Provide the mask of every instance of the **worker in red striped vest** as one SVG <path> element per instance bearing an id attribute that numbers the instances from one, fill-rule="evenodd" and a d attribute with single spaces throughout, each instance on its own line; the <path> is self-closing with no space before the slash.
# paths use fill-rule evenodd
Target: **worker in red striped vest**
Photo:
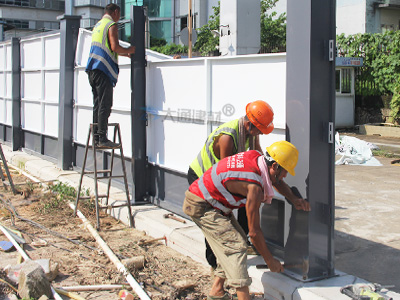
<path id="1" fill-rule="evenodd" d="M 223 159 L 205 172 L 201 177 L 191 184 L 185 195 L 183 210 L 201 229 L 217 258 L 217 267 L 214 272 L 214 282 L 207 300 L 224 299 L 231 299 L 224 289 L 225 280 L 229 286 L 236 288 L 238 300 L 250 299 L 249 288 L 251 281 L 247 271 L 247 236 L 233 215 L 231 210 L 246 206 L 250 240 L 263 258 L 272 272 L 283 272 L 283 265 L 272 256 L 265 241 L 260 225 L 260 207 L 262 203 L 270 204 L 274 195 L 273 185 L 284 186 L 287 188 L 278 190 L 285 197 L 299 210 L 310 211 L 309 203 L 305 200 L 294 195 L 290 188 L 283 180 L 289 172 L 294 177 L 298 158 L 298 151 L 294 145 L 286 141 L 278 141 L 269 146 L 265 155 L 255 150 L 240 153 Z"/>

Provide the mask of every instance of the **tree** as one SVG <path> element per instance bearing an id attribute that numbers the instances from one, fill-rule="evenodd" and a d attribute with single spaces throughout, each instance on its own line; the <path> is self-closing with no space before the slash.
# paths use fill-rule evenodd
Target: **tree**
<path id="1" fill-rule="evenodd" d="M 279 0 L 261 0 L 260 4 L 261 6 L 260 24 L 261 28 L 261 47 L 266 47 L 268 52 L 277 52 L 285 49 L 286 41 L 286 14 L 284 13 L 280 15 L 276 18 L 277 14 L 276 12 L 268 13 L 276 4 Z M 199 29 L 197 41 L 193 49 L 202 53 L 202 55 L 206 55 L 216 50 L 220 39 L 212 34 L 213 29 L 219 33 L 220 27 L 220 2 L 219 5 L 213 8 L 214 12 L 208 23 Z"/>
<path id="2" fill-rule="evenodd" d="M 214 6 L 213 9 L 214 10 L 213 15 L 210 16 L 209 22 L 200 28 L 198 32 L 197 41 L 193 48 L 195 52 L 196 51 L 201 52 L 204 56 L 209 54 L 210 52 L 214 52 L 219 44 L 219 37 L 213 35 L 211 31 L 215 30 L 219 33 L 220 19 L 220 2 L 218 2 L 218 6 Z"/>
<path id="3" fill-rule="evenodd" d="M 286 46 L 286 13 L 280 14 L 276 19 L 277 13 L 275 12 L 269 13 L 268 11 L 274 7 L 279 0 L 261 0 L 261 11 L 260 24 L 261 34 L 260 39 L 261 43 L 261 47 L 265 47 L 268 52 L 278 52 L 283 50 Z"/>

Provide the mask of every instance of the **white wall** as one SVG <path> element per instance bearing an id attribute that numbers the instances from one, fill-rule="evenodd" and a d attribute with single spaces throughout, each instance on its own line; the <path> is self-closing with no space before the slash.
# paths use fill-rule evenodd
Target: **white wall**
<path id="1" fill-rule="evenodd" d="M 255 100 L 266 100 L 273 108 L 275 129 L 271 134 L 261 137 L 261 145 L 264 149 L 274 141 L 285 139 L 286 115 L 286 53 L 224 57 L 211 57 L 175 60 L 167 56 L 147 50 L 146 89 L 147 107 L 143 109 L 143 113 L 147 112 L 149 124 L 147 128 L 148 153 L 149 161 L 174 170 L 186 172 L 189 164 L 196 157 L 209 133 L 218 125 L 245 115 L 245 104 Z M 22 78 L 21 91 L 22 129 L 54 137 L 58 137 L 59 69 L 60 37 L 59 33 L 50 35 L 21 39 L 21 73 Z M 80 28 L 75 61 L 74 107 L 73 136 L 75 142 L 85 145 L 90 124 L 92 120 L 92 93 L 85 70 L 91 41 L 91 32 Z M 122 130 L 122 140 L 126 156 L 131 158 L 131 115 L 130 58 L 120 57 L 120 76 L 114 91 L 114 102 L 109 122 L 119 122 Z M 11 126 L 11 44 L 3 41 L 0 46 L 0 122 Z M 344 110 L 337 122 L 352 122 L 354 118 L 347 106 L 354 103 L 344 102 L 338 99 L 337 110 L 345 103 Z"/>
<path id="2" fill-rule="evenodd" d="M 59 94 L 60 35 L 59 32 L 54 34 L 38 37 L 21 38 L 21 118 L 22 128 L 33 132 L 54 137 L 58 137 L 58 116 Z"/>
<path id="3" fill-rule="evenodd" d="M 285 93 L 286 71 L 285 54 L 247 55 L 227 58 L 217 57 L 174 60 L 167 56 L 147 51 L 148 66 L 146 72 L 147 111 L 149 118 L 149 124 L 147 128 L 148 152 L 149 161 L 179 171 L 186 172 L 189 164 L 194 159 L 212 128 L 205 120 L 224 122 L 243 116 L 245 112 L 245 106 L 248 102 L 259 99 L 269 102 L 275 110 L 275 131 L 260 141 L 264 147 L 284 136 L 285 120 Z M 81 29 L 78 42 L 75 77 L 74 139 L 81 144 L 86 144 L 89 125 L 92 120 L 92 95 L 85 68 L 90 47 L 91 32 Z M 131 158 L 130 79 L 130 60 L 120 56 L 120 75 L 114 91 L 114 102 L 109 122 L 120 122 L 125 155 Z M 234 108 L 233 115 L 223 113 L 225 104 Z"/>
<path id="4" fill-rule="evenodd" d="M 400 10 L 383 9 L 380 12 L 380 23 L 379 25 L 383 31 L 383 27 L 387 30 L 399 30 L 400 14 Z"/>
<path id="5" fill-rule="evenodd" d="M 341 35 L 343 32 L 346 36 L 351 34 L 362 33 L 366 33 L 366 6 L 365 1 L 357 0 L 351 0 L 347 1 L 339 0 L 337 1 L 336 20 L 336 34 Z"/>
<path id="6" fill-rule="evenodd" d="M 12 97 L 11 92 L 12 85 L 11 78 L 12 74 L 11 47 L 11 43 L 12 42 L 8 41 L 0 44 L 0 123 L 11 126 L 12 122 Z"/>
<path id="7" fill-rule="evenodd" d="M 219 45 L 221 56 L 229 55 L 229 56 L 241 54 L 255 54 L 259 52 L 260 46 L 260 0 L 247 0 L 246 2 L 239 0 L 221 0 L 220 13 L 220 33 L 221 33 Z"/>
<path id="8" fill-rule="evenodd" d="M 366 0 L 336 0 L 336 32 L 338 35 L 342 33 L 346 35 L 358 33 L 366 33 Z M 276 4 L 276 6 L 271 10 L 277 12 L 277 17 L 282 13 L 287 12 L 287 0 L 279 0 Z"/>
<path id="9" fill-rule="evenodd" d="M 182 172 L 186 172 L 189 164 L 199 152 L 212 128 L 207 125 L 207 119 L 221 122 L 225 122 L 244 116 L 246 103 L 259 99 L 267 101 L 273 108 L 275 112 L 274 124 L 276 128 L 273 133 L 262 138 L 261 143 L 264 148 L 276 140 L 284 139 L 285 117 L 285 95 L 286 71 L 285 54 L 267 54 L 265 55 L 252 55 L 229 57 L 186 59 L 155 62 L 150 64 L 147 73 L 147 104 L 149 111 L 149 125 L 147 131 L 149 161 Z"/>

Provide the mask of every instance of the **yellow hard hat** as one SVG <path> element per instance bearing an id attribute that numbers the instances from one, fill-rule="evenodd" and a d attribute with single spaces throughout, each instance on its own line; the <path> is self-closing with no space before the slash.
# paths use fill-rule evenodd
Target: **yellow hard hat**
<path id="1" fill-rule="evenodd" d="M 297 164 L 299 152 L 295 146 L 289 142 L 285 141 L 279 141 L 274 143 L 268 147 L 266 149 L 269 155 L 281 166 L 286 170 L 293 176 L 295 176 L 295 168 Z"/>

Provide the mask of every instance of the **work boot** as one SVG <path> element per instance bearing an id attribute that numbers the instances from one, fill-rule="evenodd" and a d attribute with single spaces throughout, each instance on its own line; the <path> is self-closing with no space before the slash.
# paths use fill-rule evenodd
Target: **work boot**
<path id="1" fill-rule="evenodd" d="M 98 144 L 98 147 L 113 149 L 116 149 L 120 147 L 120 144 L 116 143 L 113 142 L 107 139 L 103 140 L 100 140 Z"/>

